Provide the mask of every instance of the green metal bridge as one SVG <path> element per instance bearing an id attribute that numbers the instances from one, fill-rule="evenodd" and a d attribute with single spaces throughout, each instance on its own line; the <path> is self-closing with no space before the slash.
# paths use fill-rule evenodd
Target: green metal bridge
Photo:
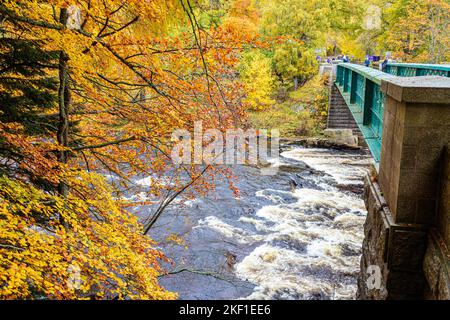
<path id="1" fill-rule="evenodd" d="M 383 124 L 384 102 L 384 96 L 380 89 L 381 81 L 399 77 L 432 76 L 439 76 L 450 77 L 450 65 L 417 64 L 397 63 L 391 63 L 386 66 L 384 72 L 363 66 L 349 63 L 339 63 L 337 67 L 336 79 L 335 83 L 346 103 L 371 152 L 377 164 L 380 160 Z"/>

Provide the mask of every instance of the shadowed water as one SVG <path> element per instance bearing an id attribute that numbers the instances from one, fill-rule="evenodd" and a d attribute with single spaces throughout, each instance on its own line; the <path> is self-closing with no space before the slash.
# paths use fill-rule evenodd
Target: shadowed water
<path id="1" fill-rule="evenodd" d="M 363 225 L 366 213 L 361 196 L 363 177 L 372 159 L 360 152 L 323 149 L 309 149 L 301 147 L 285 147 L 280 160 L 274 165 L 280 168 L 275 176 L 262 176 L 258 168 L 247 166 L 233 166 L 232 171 L 237 177 L 236 184 L 240 191 L 240 198 L 235 198 L 227 183 L 219 181 L 216 190 L 205 197 L 194 200 L 184 205 L 175 204 L 164 213 L 149 235 L 161 243 L 161 249 L 176 262 L 174 266 L 166 265 L 166 269 L 176 273 L 160 277 L 161 284 L 169 290 L 178 292 L 181 299 L 353 299 L 356 291 L 356 281 L 363 237 Z M 182 234 L 188 248 L 165 241 L 169 233 Z M 150 208 L 140 207 L 133 210 L 144 216 Z M 145 184 L 145 179 L 139 182 Z"/>

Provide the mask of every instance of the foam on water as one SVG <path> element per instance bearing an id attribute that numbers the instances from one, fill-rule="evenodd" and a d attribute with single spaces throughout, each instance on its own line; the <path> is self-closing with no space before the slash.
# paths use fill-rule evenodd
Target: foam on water
<path id="1" fill-rule="evenodd" d="M 204 219 L 199 221 L 198 226 L 194 227 L 196 228 L 206 226 L 218 232 L 223 234 L 223 235 L 233 239 L 240 243 L 244 244 L 248 244 L 253 243 L 257 241 L 261 241 L 264 237 L 262 235 L 252 234 L 246 230 L 240 228 L 234 227 L 224 222 L 218 218 L 214 216 L 209 216 Z"/>
<path id="2" fill-rule="evenodd" d="M 354 292 L 354 288 L 345 283 L 340 284 L 336 284 L 326 279 L 322 279 L 316 274 L 308 273 L 308 267 L 314 268 L 315 272 L 320 272 L 320 270 L 326 270 L 334 265 L 337 261 L 326 260 L 321 256 L 313 256 L 296 252 L 297 251 L 272 246 L 268 244 L 263 244 L 257 248 L 240 263 L 236 267 L 236 272 L 239 277 L 248 281 L 258 284 L 250 295 L 242 298 L 251 299 L 302 299 L 328 297 L 335 298 L 351 298 Z M 330 250 L 330 254 L 334 254 Z"/>
<path id="3" fill-rule="evenodd" d="M 281 156 L 297 160 L 303 161 L 311 167 L 317 170 L 325 172 L 330 175 L 340 184 L 361 184 L 362 180 L 361 178 L 366 171 L 366 167 L 373 161 L 369 158 L 363 158 L 353 155 L 355 154 L 343 155 L 338 155 L 330 154 L 328 149 L 317 149 L 295 148 L 293 149 L 282 153 Z"/>
<path id="4" fill-rule="evenodd" d="M 206 226 L 239 243 L 250 245 L 258 244 L 253 251 L 235 266 L 235 273 L 240 279 L 256 285 L 251 295 L 240 297 L 250 299 L 353 299 L 356 291 L 356 276 L 359 269 L 360 250 L 363 238 L 363 226 L 366 211 L 361 197 L 354 193 L 342 191 L 338 186 L 347 185 L 361 185 L 363 177 L 371 160 L 360 155 L 346 154 L 333 154 L 328 150 L 318 149 L 295 148 L 282 153 L 283 157 L 303 162 L 313 169 L 327 174 L 303 177 L 313 182 L 315 187 L 303 187 L 299 186 L 290 192 L 273 189 L 264 189 L 256 192 L 254 196 L 268 200 L 273 204 L 264 206 L 251 217 L 245 216 L 238 219 L 241 227 L 232 226 L 215 216 L 209 216 L 199 222 L 200 227 Z"/>
<path id="5" fill-rule="evenodd" d="M 204 197 L 174 201 L 157 223 L 152 235 L 161 245 L 163 250 L 176 264 L 175 269 L 185 268 L 220 275 L 220 278 L 194 273 L 183 272 L 161 278 L 161 282 L 167 289 L 179 292 L 181 299 L 349 299 L 355 298 L 357 275 L 359 271 L 360 257 L 366 211 L 361 195 L 363 178 L 371 161 L 368 156 L 360 152 L 294 147 L 282 153 L 280 159 L 267 159 L 271 166 L 263 166 L 264 172 L 252 166 L 230 166 L 241 194 L 237 198 L 230 189 L 227 181 L 217 181 L 215 190 Z M 188 249 L 170 244 L 164 245 L 168 228 L 172 232 L 184 235 Z M 139 177 L 135 184 L 144 191 L 149 187 L 165 182 L 162 177 Z M 136 201 L 145 197 L 143 193 L 137 196 Z M 267 171 L 275 174 L 266 176 Z"/>
<path id="6" fill-rule="evenodd" d="M 363 201 L 357 195 L 345 193 L 319 176 L 313 178 L 320 189 L 306 188 L 296 188 L 291 194 L 297 201 L 287 204 L 280 203 L 263 207 L 255 215 L 274 224 L 265 230 L 271 232 L 265 243 L 258 247 L 248 256 L 236 266 L 236 272 L 240 278 L 248 279 L 258 286 L 248 298 L 320 298 L 324 297 L 337 299 L 354 298 L 355 282 L 346 280 L 346 275 L 355 275 L 359 268 L 359 252 L 363 237 L 362 230 L 365 212 Z M 281 154 L 284 157 L 305 162 L 308 166 L 332 176 L 338 185 L 361 184 L 363 176 L 370 161 L 353 155 L 330 155 L 328 150 L 296 148 Z M 305 243 L 305 249 L 301 251 L 282 248 L 269 244 L 278 237 Z M 255 196 L 271 197 L 260 191 Z M 258 221 L 260 230 L 264 222 Z M 342 277 L 341 281 L 336 281 L 335 277 Z"/>

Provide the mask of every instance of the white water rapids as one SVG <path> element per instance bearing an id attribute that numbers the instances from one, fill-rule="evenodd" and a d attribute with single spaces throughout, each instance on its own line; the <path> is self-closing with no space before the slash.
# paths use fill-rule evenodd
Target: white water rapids
<path id="1" fill-rule="evenodd" d="M 272 176 L 261 176 L 256 168 L 241 166 L 234 168 L 241 194 L 239 199 L 233 198 L 226 186 L 219 187 L 214 194 L 202 199 L 197 199 L 187 206 L 172 207 L 159 224 L 153 236 L 167 234 L 167 229 L 183 234 L 189 249 L 168 245 L 162 248 L 168 256 L 174 258 L 177 270 L 183 268 L 202 271 L 200 273 L 184 272 L 164 277 L 160 281 L 166 288 L 180 293 L 180 298 L 193 299 L 353 299 L 356 292 L 356 277 L 358 272 L 366 211 L 361 196 L 363 177 L 372 159 L 361 152 L 339 151 L 327 149 L 311 149 L 294 146 L 281 153 L 279 174 Z M 233 266 L 229 262 L 229 256 L 234 257 Z"/>
<path id="2" fill-rule="evenodd" d="M 365 210 L 363 202 L 358 196 L 346 194 L 320 176 L 312 178 L 321 189 L 301 187 L 289 192 L 297 201 L 288 204 L 276 200 L 274 205 L 265 206 L 256 212 L 256 219 L 239 219 L 244 222 L 255 224 L 258 230 L 266 228 L 270 233 L 268 238 L 240 263 L 236 267 L 237 275 L 258 285 L 248 299 L 287 298 L 299 296 L 319 297 L 325 295 L 335 299 L 352 299 L 356 290 L 354 281 L 330 283 L 329 279 L 323 280 L 320 274 L 316 274 L 310 270 L 324 270 L 346 275 L 355 275 L 359 269 L 359 254 L 344 255 L 342 250 L 350 250 L 358 254 L 363 239 L 362 228 L 365 217 Z M 361 180 L 365 170 L 359 165 L 367 163 L 367 159 L 361 159 L 343 155 L 330 155 L 323 149 L 295 149 L 283 153 L 282 156 L 304 162 L 312 168 L 328 173 L 340 184 L 361 184 Z M 274 240 L 289 239 L 305 245 L 303 250 L 281 248 L 270 244 Z M 272 189 L 257 191 L 256 196 L 271 197 Z"/>

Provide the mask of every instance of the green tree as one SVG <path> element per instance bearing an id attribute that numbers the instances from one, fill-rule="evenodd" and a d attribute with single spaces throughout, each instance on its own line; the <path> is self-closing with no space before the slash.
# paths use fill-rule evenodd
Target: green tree
<path id="1" fill-rule="evenodd" d="M 288 40 L 287 42 L 276 47 L 274 51 L 273 62 L 275 72 L 283 83 L 293 80 L 294 84 L 294 90 L 297 90 L 299 85 L 302 85 L 316 74 L 318 69 L 318 65 L 314 53 L 298 43 L 291 40 Z"/>
<path id="2" fill-rule="evenodd" d="M 258 4 L 262 14 L 261 23 L 261 31 L 264 35 L 272 37 L 291 37 L 287 41 L 273 45 L 274 59 L 273 64 L 275 72 L 283 82 L 293 81 L 295 89 L 317 73 L 317 64 L 315 60 L 315 50 L 332 47 L 328 51 L 334 54 L 341 52 L 350 55 L 361 56 L 361 47 L 355 44 L 347 45 L 348 41 L 341 41 L 342 38 L 355 39 L 363 31 L 362 26 L 364 7 L 362 0 L 349 1 L 329 0 L 260 0 Z"/>
<path id="3" fill-rule="evenodd" d="M 450 4 L 444 0 L 395 0 L 391 5 L 386 7 L 383 14 L 384 20 L 383 32 L 379 38 L 380 47 L 385 50 L 393 52 L 395 58 L 401 59 L 405 61 L 411 61 L 435 63 L 441 63 L 450 59 Z"/>
<path id="4" fill-rule="evenodd" d="M 58 86 L 56 78 L 48 75 L 48 70 L 57 68 L 57 53 L 44 51 L 38 42 L 22 38 L 17 35 L 6 32 L 7 31 L 0 26 L 0 85 L 2 90 L 0 90 L 0 121 L 6 123 L 19 122 L 26 128 L 29 133 L 35 134 L 50 131 L 54 131 L 54 123 L 49 119 L 44 116 L 45 111 L 50 109 L 55 106 L 56 100 L 56 93 Z"/>
<path id="5" fill-rule="evenodd" d="M 16 29 L 8 31 L 0 24 L 0 119 L 2 134 L 0 134 L 0 157 L 4 160 L 0 166 L 0 175 L 15 177 L 21 176 L 31 183 L 42 188 L 47 191 L 55 190 L 55 185 L 33 173 L 33 168 L 25 165 L 15 165 L 19 163 L 23 163 L 26 156 L 21 148 L 8 143 L 6 135 L 16 135 L 18 130 L 29 136 L 39 136 L 48 141 L 54 137 L 58 129 L 58 114 L 53 112 L 57 102 L 58 83 L 56 73 L 51 71 L 58 68 L 57 59 L 58 53 L 45 50 L 41 48 L 42 44 L 38 41 L 21 37 L 22 30 L 19 25 L 15 25 Z"/>
<path id="6" fill-rule="evenodd" d="M 262 12 L 262 21 L 261 25 L 263 34 L 271 36 L 284 36 L 289 35 L 303 42 L 310 48 L 325 42 L 326 36 L 326 32 L 330 26 L 330 22 L 328 18 L 329 7 L 327 1 L 317 0 L 307 0 L 303 1 L 295 0 L 261 0 L 259 4 Z"/>

